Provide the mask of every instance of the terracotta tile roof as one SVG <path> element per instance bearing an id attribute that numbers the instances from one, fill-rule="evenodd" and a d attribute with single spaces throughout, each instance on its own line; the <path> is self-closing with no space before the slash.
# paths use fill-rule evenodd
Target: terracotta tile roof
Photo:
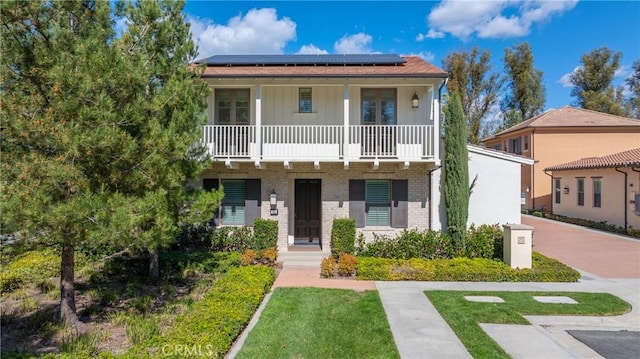
<path id="1" fill-rule="evenodd" d="M 623 127 L 627 126 L 640 127 L 640 120 L 583 109 L 567 106 L 560 109 L 550 110 L 544 113 L 531 118 L 509 128 L 490 137 L 485 140 L 527 128 L 542 128 L 565 127 Z"/>
<path id="2" fill-rule="evenodd" d="M 418 56 L 401 56 L 406 62 L 400 65 L 383 65 L 347 66 L 317 65 L 287 66 L 280 65 L 274 66 L 207 66 L 203 73 L 203 77 L 218 77 L 222 78 L 239 77 L 407 77 L 430 78 L 447 78 L 447 73 L 443 70 L 425 61 Z"/>
<path id="3" fill-rule="evenodd" d="M 640 167 L 640 148 L 636 148 L 630 150 L 599 157 L 590 157 L 558 165 L 545 168 L 545 171 L 553 171 L 565 170 L 586 169 L 605 168 L 626 167 Z"/>

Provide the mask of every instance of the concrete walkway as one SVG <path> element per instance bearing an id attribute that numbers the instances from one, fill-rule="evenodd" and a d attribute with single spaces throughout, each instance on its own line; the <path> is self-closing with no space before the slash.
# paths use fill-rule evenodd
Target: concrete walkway
<path id="1" fill-rule="evenodd" d="M 379 282 L 332 279 L 322 279 L 319 275 L 319 262 L 325 255 L 285 254 L 282 258 L 284 265 L 273 287 L 315 287 L 352 289 L 360 291 L 377 289 L 389 322 L 401 358 L 470 358 L 469 353 L 424 294 L 426 290 L 491 291 L 556 291 L 579 292 L 606 292 L 620 297 L 632 305 L 632 311 L 624 315 L 612 317 L 548 316 L 526 316 L 532 325 L 513 326 L 483 325 L 484 329 L 514 358 L 566 357 L 571 358 L 602 358 L 599 354 L 569 334 L 566 330 L 640 331 L 640 241 L 529 216 L 523 216 L 523 223 L 534 226 L 534 249 L 548 256 L 556 258 L 580 271 L 584 277 L 577 283 L 497 283 L 463 282 Z M 269 294 L 227 357 L 233 358 L 257 321 L 263 308 L 270 298 Z"/>

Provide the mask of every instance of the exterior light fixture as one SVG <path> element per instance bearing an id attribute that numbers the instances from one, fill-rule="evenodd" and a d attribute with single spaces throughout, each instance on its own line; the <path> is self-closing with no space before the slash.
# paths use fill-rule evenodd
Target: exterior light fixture
<path id="1" fill-rule="evenodd" d="M 414 92 L 414 94 L 411 99 L 411 105 L 413 109 L 415 109 L 419 108 L 419 98 L 417 94 L 417 93 Z"/>
<path id="2" fill-rule="evenodd" d="M 277 196 L 274 189 L 272 189 L 272 191 L 270 195 L 270 213 L 272 216 L 277 215 L 278 215 L 277 202 Z"/>
<path id="3" fill-rule="evenodd" d="M 564 194 L 569 194 L 569 188 L 570 187 L 566 186 L 564 188 Z"/>

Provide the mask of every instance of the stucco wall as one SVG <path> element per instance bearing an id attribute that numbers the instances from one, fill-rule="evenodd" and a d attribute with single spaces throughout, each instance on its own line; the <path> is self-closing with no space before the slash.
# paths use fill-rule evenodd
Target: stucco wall
<path id="1" fill-rule="evenodd" d="M 559 171 L 553 173 L 554 178 L 559 178 L 561 182 L 560 204 L 556 203 L 554 198 L 553 212 L 560 215 L 597 221 L 603 221 L 620 226 L 625 226 L 625 214 L 626 210 L 628 224 L 634 228 L 640 228 L 640 213 L 635 213 L 633 202 L 635 193 L 640 192 L 640 173 L 625 169 L 619 169 L 627 174 L 627 200 L 625 204 L 625 196 L 624 175 L 612 169 L 591 169 L 589 170 Z M 593 207 L 593 177 L 601 178 L 602 191 L 601 198 L 601 207 Z M 584 206 L 578 206 L 577 178 L 584 178 Z M 570 190 L 568 194 L 564 193 L 565 186 Z"/>
<path id="2" fill-rule="evenodd" d="M 505 142 L 510 143 L 511 139 L 525 135 L 530 135 L 530 152 L 523 151 L 522 155 L 537 160 L 532 169 L 528 166 L 523 167 L 523 175 L 527 175 L 527 168 L 530 172 L 529 179 L 524 178 L 522 182 L 522 190 L 529 186 L 530 190 L 526 208 L 533 209 L 540 209 L 544 206 L 546 210 L 552 210 L 551 178 L 544 173 L 544 168 L 576 160 L 587 157 L 607 155 L 628 150 L 633 148 L 637 148 L 640 143 L 640 129 L 626 128 L 614 128 L 570 129 L 540 128 L 527 129 L 486 141 L 486 145 L 490 148 L 499 143 Z"/>
<path id="3" fill-rule="evenodd" d="M 504 224 L 509 223 L 520 224 L 521 212 L 520 197 L 521 175 L 523 164 L 513 159 L 514 156 L 498 154 L 487 154 L 485 150 L 474 150 L 470 146 L 469 151 L 469 184 L 478 176 L 469 201 L 469 210 L 468 225 L 495 224 Z M 444 171 L 441 169 L 433 173 L 434 183 L 438 183 L 438 188 L 434 188 L 434 200 L 437 204 L 439 222 L 432 225 L 434 229 L 446 229 L 446 207 L 443 193 L 444 185 Z"/>

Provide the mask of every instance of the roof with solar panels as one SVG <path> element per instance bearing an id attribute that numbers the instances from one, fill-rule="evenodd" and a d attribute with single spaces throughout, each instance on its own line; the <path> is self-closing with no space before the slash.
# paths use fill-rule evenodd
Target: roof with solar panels
<path id="1" fill-rule="evenodd" d="M 195 64 L 207 64 L 202 76 L 207 77 L 402 77 L 443 78 L 447 77 L 447 72 L 427 62 L 418 56 L 400 56 L 393 54 L 318 54 L 316 55 L 217 55 L 196 61 Z"/>

